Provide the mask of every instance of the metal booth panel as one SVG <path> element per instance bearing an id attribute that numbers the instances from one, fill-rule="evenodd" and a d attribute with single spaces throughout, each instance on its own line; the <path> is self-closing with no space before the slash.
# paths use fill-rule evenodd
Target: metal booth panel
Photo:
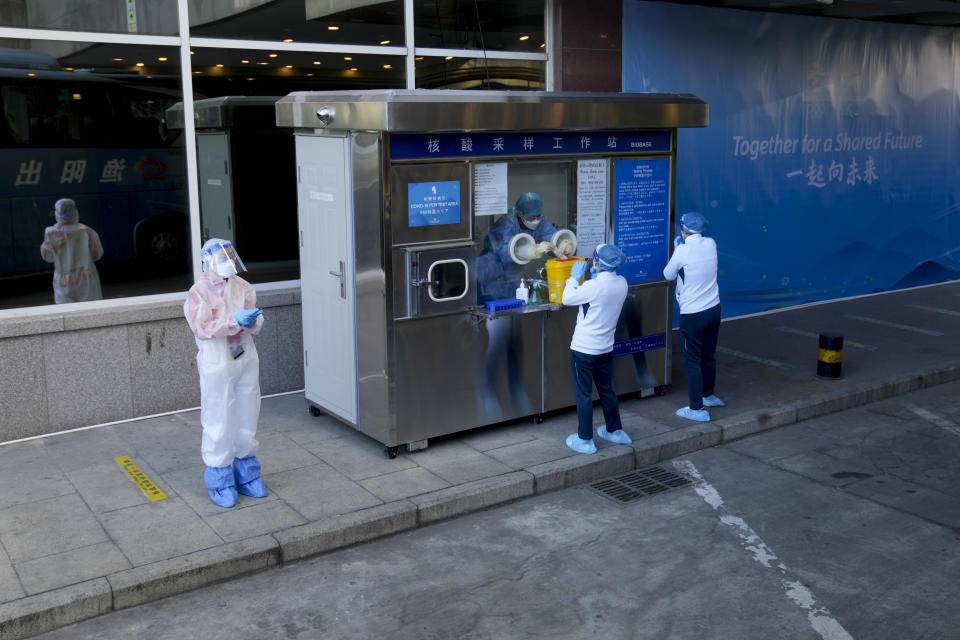
<path id="1" fill-rule="evenodd" d="M 390 362 L 388 357 L 389 351 L 390 320 L 388 311 L 393 295 L 391 288 L 387 286 L 388 253 L 384 245 L 385 232 L 382 146 L 380 134 L 372 132 L 359 132 L 350 135 L 354 208 L 356 314 L 357 320 L 357 384 L 359 401 L 357 426 L 359 430 L 384 443 L 396 441 L 396 431 L 389 393 Z"/>
<path id="2" fill-rule="evenodd" d="M 474 314 L 461 313 L 396 323 L 394 328 L 396 377 L 394 395 L 398 428 L 397 441 L 385 443 L 391 446 L 536 414 L 541 406 L 541 375 L 542 313 L 510 314 L 486 319 Z"/>

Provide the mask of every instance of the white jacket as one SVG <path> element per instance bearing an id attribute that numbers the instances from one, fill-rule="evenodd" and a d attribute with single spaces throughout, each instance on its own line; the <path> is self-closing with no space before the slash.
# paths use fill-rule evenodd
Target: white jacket
<path id="1" fill-rule="evenodd" d="M 614 335 L 622 308 L 628 291 L 628 284 L 625 278 L 609 271 L 600 271 L 595 278 L 587 280 L 581 285 L 573 278 L 569 278 L 566 282 L 562 297 L 562 304 L 570 306 L 581 305 L 571 343 L 571 349 L 585 354 L 598 355 L 613 351 Z"/>
<path id="2" fill-rule="evenodd" d="M 680 309 L 680 314 L 692 314 L 712 308 L 720 303 L 717 281 L 718 265 L 717 248 L 714 239 L 698 234 L 692 234 L 685 239 L 684 243 L 676 247 L 673 254 L 662 272 L 667 280 L 677 279 L 676 296 Z"/>

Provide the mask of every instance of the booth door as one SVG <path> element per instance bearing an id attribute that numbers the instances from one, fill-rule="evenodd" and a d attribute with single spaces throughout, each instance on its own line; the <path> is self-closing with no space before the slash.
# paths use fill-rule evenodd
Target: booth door
<path id="1" fill-rule="evenodd" d="M 233 206 L 232 181 L 230 167 L 229 135 L 223 131 L 217 133 L 197 133 L 197 140 L 199 184 L 201 211 L 201 228 L 204 239 L 215 237 L 235 241 L 234 226 L 232 218 Z M 239 250 L 242 254 L 244 247 L 240 245 Z"/>
<path id="2" fill-rule="evenodd" d="M 301 234 L 301 304 L 303 319 L 306 399 L 338 417 L 355 424 L 357 419 L 357 395 L 354 266 L 352 246 L 352 193 L 348 180 L 348 142 L 346 138 L 296 135 L 299 222 Z"/>

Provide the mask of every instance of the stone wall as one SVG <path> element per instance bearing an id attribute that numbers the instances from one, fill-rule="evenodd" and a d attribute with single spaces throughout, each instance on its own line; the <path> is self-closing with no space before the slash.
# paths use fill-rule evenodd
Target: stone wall
<path id="1" fill-rule="evenodd" d="M 0 315 L 0 442 L 87 426 L 199 406 L 199 385 L 196 367 L 196 344 L 182 313 L 185 294 L 170 294 L 117 306 L 115 301 L 89 302 L 83 311 L 44 310 Z M 303 389 L 302 329 L 299 287 L 258 292 L 258 306 L 264 309 L 264 326 L 255 339 L 260 359 L 260 382 L 263 395 Z M 103 309 L 89 309 L 92 304 L 104 305 Z"/>

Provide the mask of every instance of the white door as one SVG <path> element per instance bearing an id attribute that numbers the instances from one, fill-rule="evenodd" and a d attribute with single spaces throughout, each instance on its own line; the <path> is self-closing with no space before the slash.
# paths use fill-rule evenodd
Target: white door
<path id="1" fill-rule="evenodd" d="M 230 145 L 228 133 L 197 133 L 197 146 L 200 200 L 201 208 L 201 232 L 204 240 L 213 237 L 234 241 L 234 230 L 232 188 L 230 169 Z M 241 256 L 244 247 L 238 247 Z"/>
<path id="2" fill-rule="evenodd" d="M 301 234 L 301 277 L 306 399 L 355 425 L 357 418 L 357 381 L 353 243 L 352 190 L 348 181 L 349 143 L 348 138 L 296 135 L 299 222 Z"/>

